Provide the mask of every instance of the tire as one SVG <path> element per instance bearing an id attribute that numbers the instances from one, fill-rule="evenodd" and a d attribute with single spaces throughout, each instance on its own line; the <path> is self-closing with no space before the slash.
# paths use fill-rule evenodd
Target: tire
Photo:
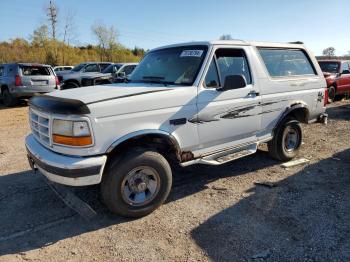
<path id="1" fill-rule="evenodd" d="M 336 90 L 334 86 L 330 86 L 329 88 L 328 86 L 328 103 L 331 103 L 335 101 L 336 97 Z"/>
<path id="2" fill-rule="evenodd" d="M 12 96 L 12 95 L 7 88 L 3 90 L 2 94 L 3 102 L 6 107 L 9 107 L 17 105 L 18 101 L 18 99 L 16 97 Z"/>
<path id="3" fill-rule="evenodd" d="M 274 136 L 272 140 L 268 142 L 268 149 L 270 156 L 278 160 L 283 161 L 288 161 L 292 159 L 297 155 L 301 145 L 302 139 L 302 130 L 299 122 L 292 118 L 287 118 L 283 120 L 276 130 Z"/>
<path id="4" fill-rule="evenodd" d="M 61 88 L 63 90 L 67 89 L 78 88 L 80 87 L 77 83 L 73 82 L 68 82 L 64 84 L 63 84 Z"/>
<path id="5" fill-rule="evenodd" d="M 155 210 L 165 201 L 169 194 L 172 184 L 172 172 L 169 164 L 165 158 L 157 152 L 143 149 L 134 149 L 121 158 L 114 158 L 108 166 L 104 175 L 101 186 L 102 199 L 111 212 L 126 217 L 141 217 L 147 215 Z"/>

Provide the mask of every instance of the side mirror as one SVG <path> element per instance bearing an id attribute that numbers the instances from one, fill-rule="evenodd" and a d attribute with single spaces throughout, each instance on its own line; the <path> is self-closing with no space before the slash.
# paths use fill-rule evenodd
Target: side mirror
<path id="1" fill-rule="evenodd" d="M 224 86 L 218 89 L 218 90 L 223 91 L 235 89 L 243 88 L 247 86 L 246 80 L 244 76 L 242 75 L 227 75 L 225 79 Z"/>
<path id="2" fill-rule="evenodd" d="M 117 72 L 117 77 L 122 78 L 126 78 L 126 76 L 125 72 L 119 72 L 118 74 Z"/>

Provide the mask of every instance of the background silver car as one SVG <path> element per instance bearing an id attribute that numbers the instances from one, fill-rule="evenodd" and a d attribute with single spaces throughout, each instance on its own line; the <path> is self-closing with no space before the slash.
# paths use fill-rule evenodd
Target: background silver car
<path id="1" fill-rule="evenodd" d="M 41 94 L 53 91 L 59 88 L 59 83 L 58 79 L 51 66 L 47 65 L 40 64 L 22 63 L 13 63 L 9 64 L 0 64 L 0 92 L 4 105 L 8 107 L 13 106 L 17 104 L 19 99 L 31 98 L 34 94 L 39 93 Z"/>

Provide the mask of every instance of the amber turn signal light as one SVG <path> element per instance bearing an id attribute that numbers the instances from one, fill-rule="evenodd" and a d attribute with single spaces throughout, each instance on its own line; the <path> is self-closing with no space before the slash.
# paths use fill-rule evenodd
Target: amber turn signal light
<path id="1" fill-rule="evenodd" d="M 74 146 L 87 146 L 92 144 L 92 140 L 91 136 L 87 136 L 77 137 L 65 136 L 53 134 L 53 142 L 57 144 L 67 145 Z"/>

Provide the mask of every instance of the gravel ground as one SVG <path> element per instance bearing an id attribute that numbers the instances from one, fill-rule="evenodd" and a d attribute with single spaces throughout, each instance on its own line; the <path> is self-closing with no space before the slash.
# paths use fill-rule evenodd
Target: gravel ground
<path id="1" fill-rule="evenodd" d="M 43 261 L 102 261 L 106 260 L 123 261 L 209 261 L 350 261 L 350 141 L 349 137 L 350 123 L 350 106 L 348 101 L 333 103 L 328 110 L 330 117 L 328 126 L 317 124 L 304 126 L 304 142 L 299 156 L 311 159 L 310 164 L 286 169 L 280 167 L 280 163 L 269 158 L 264 147 L 256 154 L 218 167 L 194 166 L 175 171 L 175 180 L 171 195 L 165 204 L 149 216 L 134 220 L 126 219 L 110 214 L 99 201 L 98 187 L 88 187 L 74 191 L 97 211 L 97 216 L 88 221 L 66 206 L 53 192 L 41 176 L 30 171 L 27 163 L 23 138 L 29 131 L 27 119 L 28 109 L 26 105 L 10 109 L 0 108 L 0 261 L 38 260 Z M 267 182 L 274 187 L 259 185 L 258 182 Z"/>

